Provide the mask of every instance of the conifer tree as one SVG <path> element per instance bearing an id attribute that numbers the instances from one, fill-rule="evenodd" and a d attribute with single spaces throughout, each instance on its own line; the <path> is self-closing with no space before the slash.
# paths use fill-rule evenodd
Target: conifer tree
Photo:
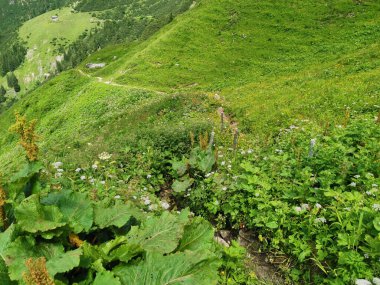
<path id="1" fill-rule="evenodd" d="M 5 102 L 6 98 L 5 99 L 6 92 L 5 87 L 4 89 L 3 85 L 0 85 L 0 103 L 1 103 Z"/>

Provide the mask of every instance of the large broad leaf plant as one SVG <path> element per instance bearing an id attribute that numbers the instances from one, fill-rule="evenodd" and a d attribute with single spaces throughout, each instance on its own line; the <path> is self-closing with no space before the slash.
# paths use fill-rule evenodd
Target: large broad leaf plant
<path id="1" fill-rule="evenodd" d="M 0 234 L 0 284 L 30 284 L 24 276 L 34 274 L 27 262 L 44 258 L 46 271 L 54 284 L 129 284 L 150 284 L 154 285 L 165 284 L 215 284 L 217 280 L 218 259 L 216 253 L 216 246 L 213 241 L 213 227 L 200 217 L 192 218 L 188 209 L 178 213 L 163 212 L 160 216 L 143 212 L 131 204 L 112 200 L 92 201 L 86 194 L 69 190 L 61 190 L 45 194 L 39 193 L 32 194 L 13 204 L 11 225 Z"/>

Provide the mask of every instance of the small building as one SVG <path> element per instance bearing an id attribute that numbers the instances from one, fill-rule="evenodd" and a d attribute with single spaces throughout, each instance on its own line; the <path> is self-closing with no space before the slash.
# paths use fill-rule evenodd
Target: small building
<path id="1" fill-rule="evenodd" d="M 58 15 L 54 15 L 52 16 L 51 17 L 51 21 L 56 22 L 58 22 L 59 18 Z"/>
<path id="2" fill-rule="evenodd" d="M 105 67 L 106 64 L 104 63 L 90 63 L 86 64 L 86 67 L 90 69 L 101 68 Z"/>

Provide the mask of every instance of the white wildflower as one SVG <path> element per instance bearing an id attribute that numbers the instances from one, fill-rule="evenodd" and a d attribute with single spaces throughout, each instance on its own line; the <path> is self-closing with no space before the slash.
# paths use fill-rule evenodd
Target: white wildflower
<path id="1" fill-rule="evenodd" d="M 83 169 L 80 168 L 78 168 L 74 171 L 78 173 L 79 172 Z"/>
<path id="2" fill-rule="evenodd" d="M 369 256 L 366 252 L 364 255 L 365 260 L 366 259 L 370 258 L 369 257 Z"/>
<path id="3" fill-rule="evenodd" d="M 114 199 L 120 199 L 122 197 L 120 195 L 116 195 L 115 197 L 114 195 Z"/>
<path id="4" fill-rule="evenodd" d="M 380 210 L 380 204 L 373 204 L 373 206 L 372 207 L 374 211 L 379 212 Z"/>
<path id="5" fill-rule="evenodd" d="M 279 154 L 283 154 L 283 150 L 279 149 L 276 149 L 275 152 Z"/>
<path id="6" fill-rule="evenodd" d="M 205 175 L 206 179 L 207 178 L 211 176 L 212 174 L 213 173 L 208 173 L 206 174 Z"/>
<path id="7" fill-rule="evenodd" d="M 354 178 L 358 179 L 359 177 L 360 179 L 360 175 L 355 175 Z"/>
<path id="8" fill-rule="evenodd" d="M 291 130 L 296 129 L 298 129 L 298 127 L 294 125 L 292 125 L 288 128 Z"/>
<path id="9" fill-rule="evenodd" d="M 151 204 L 152 205 L 149 205 L 148 209 L 150 210 L 148 211 L 153 211 L 157 209 L 158 205 L 156 204 Z"/>
<path id="10" fill-rule="evenodd" d="M 223 187 L 222 190 L 225 191 L 227 190 L 227 187 Z"/>
<path id="11" fill-rule="evenodd" d="M 223 157 L 223 154 L 219 154 L 218 157 L 221 158 Z"/>
<path id="12" fill-rule="evenodd" d="M 376 184 L 372 184 L 373 189 L 374 188 L 377 188 L 379 186 Z"/>
<path id="13" fill-rule="evenodd" d="M 221 164 L 223 166 L 227 163 L 224 161 L 222 161 Z"/>
<path id="14" fill-rule="evenodd" d="M 106 152 L 102 152 L 102 153 L 98 155 L 99 159 L 102 160 L 106 160 L 110 159 L 112 155 Z"/>
<path id="15" fill-rule="evenodd" d="M 232 168 L 232 165 L 229 164 L 227 167 L 230 169 Z"/>
<path id="16" fill-rule="evenodd" d="M 136 200 L 137 198 L 137 196 L 133 196 L 132 198 Z"/>
<path id="17" fill-rule="evenodd" d="M 62 173 L 60 172 L 55 174 L 55 178 L 61 178 L 62 177 Z"/>
<path id="18" fill-rule="evenodd" d="M 313 157 L 314 155 L 314 150 L 316 143 L 316 139 L 311 139 L 310 142 L 309 153 L 309 157 Z"/>
<path id="19" fill-rule="evenodd" d="M 298 213 L 300 213 L 302 210 L 302 208 L 298 206 L 293 209 Z"/>
<path id="20" fill-rule="evenodd" d="M 303 210 L 310 210 L 310 208 L 309 204 L 301 204 L 302 211 Z"/>
<path id="21" fill-rule="evenodd" d="M 352 187 L 356 187 L 356 183 L 354 182 L 352 182 L 348 185 Z"/>
<path id="22" fill-rule="evenodd" d="M 162 208 L 166 210 L 170 208 L 170 204 L 169 203 L 165 201 L 161 201 L 161 203 L 160 203 Z"/>
<path id="23" fill-rule="evenodd" d="M 147 205 L 151 204 L 151 199 L 150 201 L 149 197 L 144 196 L 143 198 L 142 196 L 142 199 L 145 205 Z"/>
<path id="24" fill-rule="evenodd" d="M 249 154 L 253 153 L 253 150 L 252 149 L 248 149 L 247 153 Z"/>
<path id="25" fill-rule="evenodd" d="M 147 177 L 147 179 L 149 179 L 153 176 L 149 174 L 148 174 Z"/>
<path id="26" fill-rule="evenodd" d="M 51 164 L 53 165 L 53 167 L 57 169 L 61 167 L 63 164 L 62 162 L 55 162 Z"/>
<path id="27" fill-rule="evenodd" d="M 95 179 L 93 178 L 88 181 L 92 184 L 96 183 L 95 182 Z"/>
<path id="28" fill-rule="evenodd" d="M 104 181 L 100 181 L 100 184 L 105 185 L 106 182 Z"/>
<path id="29" fill-rule="evenodd" d="M 323 217 L 319 217 L 321 218 L 317 218 L 313 221 L 316 223 L 326 223 L 326 219 Z"/>
<path id="30" fill-rule="evenodd" d="M 61 173 L 65 171 L 62 169 L 57 169 L 57 172 Z"/>
<path id="31" fill-rule="evenodd" d="M 98 165 L 97 164 L 93 164 L 92 167 L 92 169 L 96 170 L 98 167 Z"/>
<path id="32" fill-rule="evenodd" d="M 321 209 L 322 207 L 322 205 L 318 203 L 316 203 L 315 206 L 317 209 Z"/>
<path id="33" fill-rule="evenodd" d="M 241 152 L 241 155 L 245 155 L 246 153 L 243 149 Z"/>
<path id="34" fill-rule="evenodd" d="M 79 178 L 82 180 L 85 180 L 86 178 L 87 177 L 83 175 Z"/>
<path id="35" fill-rule="evenodd" d="M 369 281 L 365 279 L 356 279 L 355 284 L 356 285 L 371 285 L 373 284 Z"/>

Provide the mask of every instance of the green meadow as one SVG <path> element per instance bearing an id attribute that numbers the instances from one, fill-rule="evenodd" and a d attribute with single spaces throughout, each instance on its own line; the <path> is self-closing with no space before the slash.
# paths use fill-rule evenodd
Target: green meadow
<path id="1" fill-rule="evenodd" d="M 21 113 L 28 121 L 36 119 L 40 163 L 46 167 L 38 189 L 74 189 L 90 195 L 94 201 L 112 201 L 119 199 L 127 204 L 131 201 L 146 212 L 157 216 L 169 208 L 176 211 L 187 208 L 211 222 L 217 231 L 227 229 L 233 237 L 241 239 L 241 233 L 249 233 L 250 263 L 256 257 L 269 267 L 267 276 L 254 266 L 244 266 L 245 251 L 232 242 L 220 252 L 207 247 L 222 263 L 218 265 L 209 259 L 210 268 L 218 268 L 218 276 L 190 280 L 188 284 L 213 284 L 236 285 L 280 284 L 377 285 L 380 279 L 380 207 L 379 203 L 380 111 L 380 2 L 376 0 L 308 0 L 300 1 L 196 0 L 187 11 L 177 16 L 150 37 L 107 46 L 91 54 L 78 66 L 58 74 L 23 96 L 0 116 L 0 171 L 4 178 L 24 169 L 16 178 L 34 171 L 34 167 L 25 168 L 25 148 L 18 144 L 19 136 L 8 129 L 15 123 L 15 113 Z M 72 13 L 70 7 L 46 13 L 25 23 L 18 33 L 29 49 L 26 61 L 16 72 L 25 88 L 31 88 L 51 66 L 57 57 L 56 49 L 59 44 L 66 46 L 99 22 L 88 13 Z M 144 254 L 134 252 L 133 259 L 116 259 L 126 266 L 117 267 L 113 261 L 94 261 L 93 267 L 87 267 L 89 280 L 107 272 L 123 284 L 134 284 L 126 276 L 138 276 L 139 272 L 162 272 L 150 261 L 150 248 L 140 240 Z M 106 230 L 107 241 L 120 235 L 121 227 Z M 181 254 L 180 234 L 168 258 Z M 87 63 L 106 63 L 104 68 L 88 69 Z M 83 1 L 82 6 L 91 5 L 102 7 L 102 2 Z M 71 277 L 59 275 L 58 279 L 66 284 Z M 139 3 L 130 1 L 135 12 L 140 10 Z M 163 12 L 170 1 L 159 1 Z M 79 231 L 87 242 L 93 236 Z M 59 15 L 58 23 L 51 22 L 51 15 Z M 60 162 L 64 168 L 51 167 L 54 162 Z M 55 230 L 54 235 L 67 238 Z"/>
<path id="2" fill-rule="evenodd" d="M 25 61 L 17 70 L 15 73 L 19 80 L 24 92 L 36 86 L 36 82 L 43 82 L 50 73 L 51 77 L 56 71 L 56 62 L 62 55 L 59 49 L 61 45 L 63 49 L 78 38 L 83 33 L 96 26 L 98 20 L 92 17 L 90 13 L 74 12 L 72 8 L 68 7 L 63 8 L 47 12 L 24 23 L 19 30 L 19 36 L 21 41 L 25 42 L 28 50 Z M 51 16 L 59 16 L 56 22 L 52 20 Z M 0 81 L 5 85 L 6 80 L 3 77 Z"/>

